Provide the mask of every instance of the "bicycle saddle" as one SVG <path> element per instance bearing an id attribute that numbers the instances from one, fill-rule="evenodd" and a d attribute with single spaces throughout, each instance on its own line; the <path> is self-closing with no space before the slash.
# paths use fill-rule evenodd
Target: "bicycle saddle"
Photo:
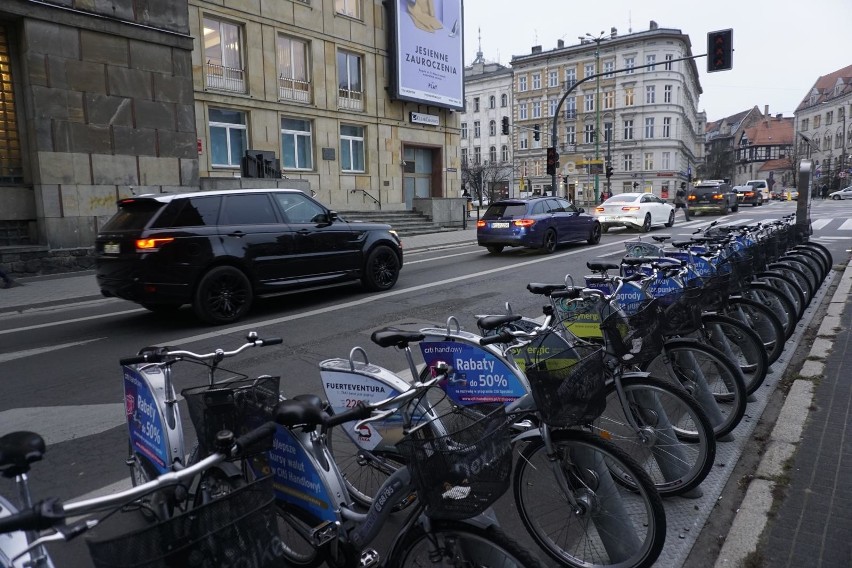
<path id="1" fill-rule="evenodd" d="M 405 348 L 409 343 L 422 341 L 425 336 L 418 331 L 407 331 L 394 328 L 384 328 L 374 331 L 371 335 L 371 340 L 378 345 L 382 347 L 386 347 L 395 346 L 399 348 Z"/>
<path id="2" fill-rule="evenodd" d="M 19 431 L 10 433 L 0 437 L 0 471 L 4 477 L 11 479 L 30 470 L 30 464 L 41 460 L 46 450 L 45 440 L 38 434 L 26 431 Z"/>
<path id="3" fill-rule="evenodd" d="M 621 267 L 617 264 L 609 261 L 603 260 L 592 260 L 587 262 L 587 266 L 590 270 L 594 271 L 617 270 Z"/>
<path id="4" fill-rule="evenodd" d="M 652 238 L 654 240 L 661 243 L 666 241 L 672 238 L 672 236 L 670 235 L 653 235 Z"/>
<path id="5" fill-rule="evenodd" d="M 518 314 L 512 314 L 508 315 L 494 315 L 481 317 L 477 321 L 477 325 L 480 329 L 487 330 L 491 330 L 496 329 L 507 323 L 510 323 L 522 319 L 522 316 Z"/>
<path id="6" fill-rule="evenodd" d="M 527 288 L 531 293 L 536 294 L 548 296 L 553 292 L 557 290 L 562 290 L 566 288 L 566 284 L 562 283 L 556 284 L 534 283 L 528 283 Z"/>
<path id="7" fill-rule="evenodd" d="M 276 409 L 275 416 L 275 422 L 282 425 L 290 428 L 300 426 L 309 431 L 315 429 L 317 425 L 323 424 L 325 420 L 325 413 L 315 405 L 308 401 L 296 399 L 289 399 L 279 403 Z"/>

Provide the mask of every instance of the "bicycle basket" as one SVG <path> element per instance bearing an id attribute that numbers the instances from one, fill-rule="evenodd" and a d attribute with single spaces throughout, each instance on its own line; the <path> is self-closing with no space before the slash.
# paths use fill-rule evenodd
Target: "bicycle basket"
<path id="1" fill-rule="evenodd" d="M 658 298 L 663 309 L 661 332 L 663 336 L 687 335 L 699 329 L 702 325 L 701 318 L 702 309 L 701 304 L 697 301 L 703 293 L 702 283 L 701 279 L 692 279 L 685 287 L 664 295 Z"/>
<path id="2" fill-rule="evenodd" d="M 420 500 L 424 505 L 426 514 L 434 519 L 465 519 L 478 515 L 494 503 L 508 489 L 512 465 L 512 451 L 510 439 L 511 422 L 502 405 L 486 414 L 467 407 L 455 407 L 435 420 L 413 429 L 396 446 L 407 462 Z"/>
<path id="3" fill-rule="evenodd" d="M 620 309 L 614 311 L 605 318 L 601 325 L 606 341 L 607 351 L 617 357 L 621 358 L 628 354 L 633 356 L 629 363 L 633 365 L 641 365 L 654 359 L 661 352 L 663 340 L 661 328 L 662 322 L 662 313 L 658 298 L 631 303 L 620 303 Z"/>
<path id="4" fill-rule="evenodd" d="M 255 428 L 266 421 L 272 420 L 274 410 L 279 400 L 279 377 L 264 376 L 256 379 L 242 378 L 215 384 L 212 388 L 208 385 L 188 388 L 181 391 L 187 403 L 190 417 L 196 432 L 202 458 L 214 452 L 216 435 L 223 430 L 229 430 L 238 436 Z M 272 436 L 244 449 L 244 456 L 266 451 L 271 448 Z"/>
<path id="5" fill-rule="evenodd" d="M 656 244 L 639 240 L 637 241 L 628 241 L 624 243 L 626 251 L 625 257 L 658 257 L 663 256 L 663 246 Z"/>
<path id="6" fill-rule="evenodd" d="M 227 495 L 162 522 L 120 536 L 101 539 L 86 539 L 90 554 L 95 568 L 162 568 L 214 566 L 256 566 L 260 568 L 271 568 L 282 563 L 277 554 L 281 546 L 278 532 L 271 478 L 267 477 L 237 489 Z"/>
<path id="7" fill-rule="evenodd" d="M 551 427 L 566 427 L 591 422 L 603 412 L 605 405 L 605 379 L 603 363 L 604 348 L 577 344 L 553 355 L 545 351 L 529 364 L 525 372 L 541 419 Z"/>

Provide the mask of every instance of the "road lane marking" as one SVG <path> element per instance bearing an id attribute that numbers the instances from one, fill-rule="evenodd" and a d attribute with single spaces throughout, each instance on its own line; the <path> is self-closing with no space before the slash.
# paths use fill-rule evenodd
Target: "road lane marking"
<path id="1" fill-rule="evenodd" d="M 125 407 L 123 402 L 105 404 L 62 406 L 16 408 L 0 412 L 0 432 L 5 433 L 15 430 L 21 430 L 38 432 L 45 440 L 49 446 L 55 444 L 104 432 L 125 423 Z"/>
<path id="2" fill-rule="evenodd" d="M 837 229 L 840 230 L 852 230 L 852 219 L 848 219 Z"/>
<path id="3" fill-rule="evenodd" d="M 0 363 L 4 363 L 13 360 L 47 353 L 58 350 L 81 345 L 101 340 L 106 338 L 95 338 L 92 339 L 76 342 L 55 345 L 4 354 L 0 354 Z"/>
<path id="4" fill-rule="evenodd" d="M 8 334 L 47 328 L 93 320 L 108 318 L 117 316 L 144 312 L 148 312 L 143 308 L 128 310 L 106 314 L 97 315 L 71 319 L 17 328 L 5 330 L 0 330 L 0 335 Z"/>
<path id="5" fill-rule="evenodd" d="M 829 224 L 832 220 L 832 217 L 827 219 L 820 219 L 812 221 L 811 226 L 814 231 L 819 230 Z"/>

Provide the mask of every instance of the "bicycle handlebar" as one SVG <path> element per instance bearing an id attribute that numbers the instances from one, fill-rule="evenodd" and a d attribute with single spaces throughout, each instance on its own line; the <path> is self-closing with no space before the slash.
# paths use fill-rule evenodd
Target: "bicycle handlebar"
<path id="1" fill-rule="evenodd" d="M 121 358 L 119 362 L 121 366 L 133 365 L 147 363 L 160 363 L 181 358 L 186 358 L 199 361 L 218 360 L 234 356 L 251 347 L 264 347 L 283 343 L 283 339 L 279 337 L 264 339 L 259 338 L 256 332 L 252 331 L 247 335 L 245 344 L 231 351 L 216 349 L 213 353 L 200 354 L 185 350 L 172 350 L 168 347 L 154 348 L 156 349 L 148 352 L 146 347 L 136 356 Z"/>

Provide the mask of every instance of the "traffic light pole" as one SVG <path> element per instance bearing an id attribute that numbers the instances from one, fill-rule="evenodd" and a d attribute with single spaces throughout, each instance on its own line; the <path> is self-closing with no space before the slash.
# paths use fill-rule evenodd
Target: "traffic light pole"
<path id="1" fill-rule="evenodd" d="M 604 75 L 612 75 L 623 72 L 658 66 L 661 63 L 655 63 L 620 69 L 618 69 L 604 73 L 597 73 L 587 76 L 570 86 L 559 100 L 556 107 L 552 121 L 551 145 L 554 149 L 557 148 L 558 138 L 558 122 L 560 114 L 560 110 L 567 97 L 575 91 L 578 86 L 590 80 L 599 78 Z M 665 63 L 671 63 L 688 60 L 694 60 L 703 57 L 707 57 L 707 53 L 703 54 L 669 60 Z M 553 192 L 557 186 L 557 174 L 555 170 L 551 175 L 552 186 Z M 558 162 L 558 152 L 556 157 Z"/>

